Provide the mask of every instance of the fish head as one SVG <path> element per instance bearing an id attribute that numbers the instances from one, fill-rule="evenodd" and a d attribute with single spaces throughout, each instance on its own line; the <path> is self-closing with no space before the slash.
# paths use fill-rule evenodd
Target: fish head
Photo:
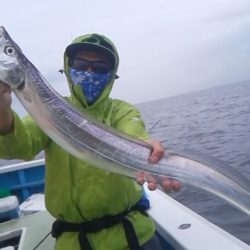
<path id="1" fill-rule="evenodd" d="M 17 89 L 18 88 L 24 83 L 25 77 L 25 71 L 20 62 L 20 49 L 10 37 L 4 27 L 0 26 L 0 81 L 8 85 L 13 89 Z"/>

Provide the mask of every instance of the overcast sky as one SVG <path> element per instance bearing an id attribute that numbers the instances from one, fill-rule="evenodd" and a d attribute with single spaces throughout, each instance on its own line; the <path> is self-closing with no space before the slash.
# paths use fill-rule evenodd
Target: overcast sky
<path id="1" fill-rule="evenodd" d="M 116 81 L 112 94 L 112 98 L 119 98 L 135 104 L 225 84 L 250 79 L 250 0 L 128 0 L 124 1 L 114 0 L 73 0 L 69 1 L 49 0 L 18 0 L 6 1 L 0 0 L 1 5 L 0 25 L 4 26 L 12 37 L 19 45 L 25 54 L 36 66 L 55 89 L 63 95 L 68 95 L 68 89 L 64 76 L 57 72 L 62 66 L 63 53 L 66 47 L 76 36 L 87 33 L 100 33 L 106 35 L 116 44 L 120 57 L 120 66 L 118 72 L 120 79 Z"/>

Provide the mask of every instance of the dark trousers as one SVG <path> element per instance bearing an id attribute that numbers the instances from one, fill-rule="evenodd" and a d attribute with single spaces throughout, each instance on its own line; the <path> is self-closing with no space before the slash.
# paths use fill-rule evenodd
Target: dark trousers
<path id="1" fill-rule="evenodd" d="M 159 239 L 158 238 L 156 234 L 154 234 L 153 238 L 147 242 L 143 245 L 141 246 L 141 250 L 164 250 L 161 244 Z"/>

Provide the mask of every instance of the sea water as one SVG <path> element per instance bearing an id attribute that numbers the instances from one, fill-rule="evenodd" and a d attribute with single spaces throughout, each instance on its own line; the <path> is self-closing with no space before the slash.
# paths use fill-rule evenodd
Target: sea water
<path id="1" fill-rule="evenodd" d="M 249 181 L 250 187 L 250 81 L 248 82 L 231 84 L 197 92 L 159 100 L 138 105 L 138 107 L 141 111 L 148 129 L 152 137 L 161 140 L 166 150 L 177 151 L 190 150 L 201 153 L 209 157 L 210 156 L 224 162 L 224 168 L 234 168 L 241 172 Z M 230 206 L 227 202 L 199 190 L 184 186 L 180 192 L 169 194 L 173 197 L 196 212 L 215 224 L 239 238 L 250 245 L 250 217 Z"/>

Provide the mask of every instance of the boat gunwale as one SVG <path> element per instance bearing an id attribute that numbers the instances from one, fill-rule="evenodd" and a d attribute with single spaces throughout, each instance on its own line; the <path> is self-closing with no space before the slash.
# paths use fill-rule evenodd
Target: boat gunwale
<path id="1" fill-rule="evenodd" d="M 0 166 L 0 174 L 3 174 L 8 172 L 12 172 L 25 169 L 36 167 L 40 166 L 45 165 L 45 159 L 37 159 L 39 160 L 34 160 L 26 162 L 17 163 L 9 165 L 4 166 Z"/>

